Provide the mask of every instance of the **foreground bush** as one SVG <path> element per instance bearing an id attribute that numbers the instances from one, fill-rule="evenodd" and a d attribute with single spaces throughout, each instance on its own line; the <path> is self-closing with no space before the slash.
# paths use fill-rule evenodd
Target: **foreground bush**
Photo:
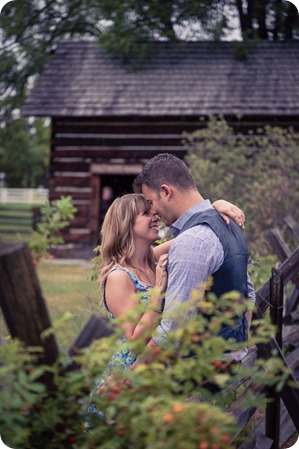
<path id="1" fill-rule="evenodd" d="M 266 404 L 263 396 L 256 398 L 253 393 L 256 385 L 274 385 L 278 390 L 282 387 L 287 374 L 278 359 L 272 357 L 267 360 L 258 360 L 254 366 L 246 370 L 234 365 L 227 369 L 224 354 L 229 349 L 238 349 L 238 345 L 223 340 L 217 336 L 222 322 L 232 322 L 235 316 L 243 313 L 248 304 L 238 303 L 236 292 L 222 296 L 221 302 L 212 297 L 200 303 L 201 314 L 187 326 L 175 332 L 166 351 L 157 351 L 157 359 L 151 365 L 139 364 L 136 369 L 125 373 L 114 371 L 112 379 L 100 395 L 95 395 L 92 401 L 102 414 L 96 418 L 87 415 L 89 395 L 95 380 L 99 378 L 121 337 L 120 329 L 111 337 L 97 341 L 76 359 L 82 368 L 71 371 L 67 369 L 71 361 L 63 354 L 55 366 L 39 366 L 37 348 L 26 349 L 18 342 L 8 342 L 0 347 L 1 364 L 0 369 L 0 433 L 5 444 L 15 449 L 65 449 L 70 448 L 77 449 L 130 449 L 213 449 L 234 447 L 236 442 L 234 436 L 237 429 L 233 418 L 226 410 L 238 394 L 238 388 L 227 389 L 245 375 L 250 376 L 252 381 L 242 397 L 241 406 L 253 405 L 262 407 Z M 274 330 L 267 320 L 255 323 L 255 331 L 250 344 L 268 341 Z M 206 388 L 207 380 L 218 386 L 221 392 L 213 397 Z M 140 351 L 144 344 L 140 341 L 135 343 L 136 351 Z M 84 424 L 87 419 L 93 424 L 87 432 Z M 46 386 L 42 382 L 46 373 Z"/>

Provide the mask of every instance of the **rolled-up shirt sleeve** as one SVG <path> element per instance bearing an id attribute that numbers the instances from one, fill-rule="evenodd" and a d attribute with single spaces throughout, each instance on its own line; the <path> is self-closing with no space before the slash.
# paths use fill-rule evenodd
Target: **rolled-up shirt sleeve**
<path id="1" fill-rule="evenodd" d="M 219 239 L 209 226 L 205 225 L 200 225 L 200 232 L 194 232 L 197 226 L 186 231 L 177 237 L 174 241 L 169 252 L 169 260 L 168 271 L 169 275 L 167 289 L 165 299 L 165 306 L 162 319 L 153 336 L 154 341 L 158 344 L 162 346 L 170 331 L 185 325 L 191 317 L 196 315 L 198 311 L 198 301 L 203 297 L 205 289 L 206 282 L 212 272 L 217 271 L 223 262 L 223 249 Z M 191 293 L 195 289 L 198 291 L 195 301 Z"/>

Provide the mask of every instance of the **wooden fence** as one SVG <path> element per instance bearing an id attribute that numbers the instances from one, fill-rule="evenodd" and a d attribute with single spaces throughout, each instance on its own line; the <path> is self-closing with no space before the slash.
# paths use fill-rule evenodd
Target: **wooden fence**
<path id="1" fill-rule="evenodd" d="M 0 204 L 9 204 L 13 203 L 24 204 L 40 204 L 44 203 L 47 198 L 48 200 L 48 190 L 43 188 L 32 189 L 6 188 L 2 187 L 0 190 Z"/>
<path id="2" fill-rule="evenodd" d="M 40 218 L 38 205 L 44 204 L 48 196 L 48 189 L 24 189 L 0 188 L 0 236 L 7 234 L 30 234 L 35 227 Z"/>
<path id="3" fill-rule="evenodd" d="M 53 333 L 45 339 L 41 339 L 40 335 L 46 329 L 50 327 L 50 321 L 29 250 L 24 243 L 13 245 L 5 245 L 0 242 L 0 305 L 9 330 L 12 336 L 21 339 L 27 346 L 40 346 L 44 349 L 40 362 L 49 364 L 54 363 L 58 356 L 58 348 Z M 289 369 L 289 379 L 294 385 L 298 385 L 299 375 L 299 312 L 297 311 L 299 299 L 298 291 L 299 283 L 299 247 L 289 254 L 281 253 L 280 257 L 284 260 L 278 268 L 274 268 L 271 277 L 257 292 L 256 317 L 262 317 L 269 308 L 273 321 L 276 325 L 277 331 L 275 338 L 266 344 L 259 344 L 256 348 L 256 356 L 269 357 L 274 348 Z M 250 433 L 248 440 L 240 445 L 238 449 L 277 449 L 287 441 L 294 432 L 299 432 L 299 389 L 287 383 L 278 394 L 272 390 L 268 390 L 268 395 L 272 400 L 267 409 L 266 414 Z M 109 335 L 114 331 L 103 317 L 93 315 L 75 340 L 69 351 L 70 356 L 76 354 L 81 348 L 89 345 L 94 339 Z M 234 415 L 239 425 L 240 431 L 244 428 L 255 412 L 255 406 L 245 411 L 238 409 L 238 400 L 230 407 L 229 412 Z M 280 239 L 280 248 L 286 244 L 279 232 L 275 230 L 270 234 L 276 236 L 276 242 Z M 292 294 L 286 298 L 284 294 L 285 288 L 288 283 L 293 283 Z M 49 389 L 53 388 L 50 376 L 43 380 Z M 283 347 L 288 348 L 288 355 L 284 354 Z"/>

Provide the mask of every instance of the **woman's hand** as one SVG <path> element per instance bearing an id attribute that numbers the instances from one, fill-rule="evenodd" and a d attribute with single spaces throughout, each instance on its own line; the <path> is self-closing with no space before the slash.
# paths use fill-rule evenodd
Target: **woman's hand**
<path id="1" fill-rule="evenodd" d="M 156 281 L 155 288 L 158 288 L 161 293 L 166 291 L 167 284 L 167 279 L 168 277 L 166 268 L 167 266 L 168 255 L 167 254 L 163 254 L 159 259 L 156 268 Z"/>
<path id="2" fill-rule="evenodd" d="M 230 222 L 230 218 L 232 218 L 243 230 L 245 227 L 245 214 L 240 208 L 233 204 L 225 200 L 216 200 L 212 205 L 221 216 L 226 222 L 228 225 Z"/>

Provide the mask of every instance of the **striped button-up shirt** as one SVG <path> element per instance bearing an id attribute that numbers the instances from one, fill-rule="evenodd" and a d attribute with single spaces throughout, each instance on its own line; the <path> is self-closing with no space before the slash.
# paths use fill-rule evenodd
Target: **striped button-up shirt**
<path id="1" fill-rule="evenodd" d="M 167 338 L 168 332 L 187 323 L 191 317 L 197 315 L 198 310 L 195 304 L 190 304 L 191 298 L 191 292 L 196 289 L 200 292 L 199 295 L 203 296 L 207 279 L 220 268 L 224 260 L 224 253 L 222 245 L 218 237 L 208 225 L 204 224 L 195 226 L 179 234 L 184 225 L 194 213 L 203 212 L 213 207 L 209 200 L 204 200 L 191 208 L 182 215 L 170 228 L 175 238 L 169 251 L 168 264 L 168 282 L 163 316 L 160 324 L 157 328 L 153 337 L 155 342 L 163 345 L 163 341 Z M 249 296 L 253 301 L 255 298 L 254 290 L 248 275 L 248 284 Z M 201 298 L 197 295 L 196 302 Z M 186 302 L 187 307 L 182 306 Z"/>

